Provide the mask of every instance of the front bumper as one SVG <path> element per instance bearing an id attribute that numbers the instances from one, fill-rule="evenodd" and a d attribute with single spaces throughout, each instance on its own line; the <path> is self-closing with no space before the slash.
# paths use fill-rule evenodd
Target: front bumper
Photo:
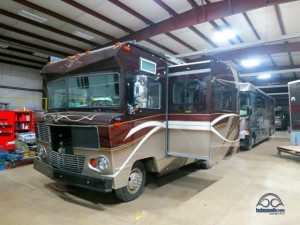
<path id="1" fill-rule="evenodd" d="M 112 188 L 113 178 L 96 178 L 83 175 L 65 171 L 60 170 L 52 167 L 38 159 L 37 159 L 35 160 L 34 161 L 34 169 L 45 175 L 53 180 L 72 185 L 80 187 L 87 189 L 103 192 L 105 193 L 112 192 Z"/>

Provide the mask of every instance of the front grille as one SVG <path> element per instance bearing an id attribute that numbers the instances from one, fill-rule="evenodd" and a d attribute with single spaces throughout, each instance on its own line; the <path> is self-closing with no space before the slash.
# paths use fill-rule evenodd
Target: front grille
<path id="1" fill-rule="evenodd" d="M 85 156 L 79 155 L 61 154 L 51 150 L 49 152 L 48 150 L 48 155 L 49 165 L 50 165 L 55 168 L 66 171 L 81 174 L 84 166 Z"/>
<path id="2" fill-rule="evenodd" d="M 44 142 L 51 143 L 51 137 L 50 126 L 44 124 L 38 123 L 37 126 L 37 131 L 39 140 Z"/>

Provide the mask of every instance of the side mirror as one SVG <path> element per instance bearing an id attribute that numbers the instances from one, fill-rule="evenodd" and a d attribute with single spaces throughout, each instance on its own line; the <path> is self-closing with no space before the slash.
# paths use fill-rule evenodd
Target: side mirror
<path id="1" fill-rule="evenodd" d="M 133 106 L 129 104 L 128 105 L 128 114 L 135 114 L 135 112 L 136 112 L 140 109 L 139 106 L 140 105 Z"/>

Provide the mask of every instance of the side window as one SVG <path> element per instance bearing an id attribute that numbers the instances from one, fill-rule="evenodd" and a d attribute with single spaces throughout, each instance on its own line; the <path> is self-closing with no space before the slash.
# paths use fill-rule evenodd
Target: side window
<path id="1" fill-rule="evenodd" d="M 161 98 L 162 96 L 161 83 L 148 76 L 144 75 L 128 75 L 126 80 L 127 86 L 127 100 L 128 104 L 136 107 L 137 105 L 139 108 L 148 109 L 160 109 L 161 107 Z"/>
<path id="2" fill-rule="evenodd" d="M 237 93 L 237 89 L 231 86 L 226 84 L 220 83 L 215 82 L 214 84 L 213 82 L 214 98 L 214 109 L 218 111 L 236 111 Z"/>
<path id="3" fill-rule="evenodd" d="M 200 88 L 201 86 L 199 81 L 186 81 L 182 82 L 179 82 L 174 85 L 173 92 L 173 103 L 176 104 L 199 104 L 201 100 L 201 98 L 200 93 L 201 95 Z"/>
<path id="4" fill-rule="evenodd" d="M 56 108 L 67 107 L 68 100 L 67 97 L 66 84 L 66 80 L 61 80 L 59 81 L 48 85 L 48 95 L 52 97 L 50 98 L 49 99 L 49 107 L 52 108 Z"/>

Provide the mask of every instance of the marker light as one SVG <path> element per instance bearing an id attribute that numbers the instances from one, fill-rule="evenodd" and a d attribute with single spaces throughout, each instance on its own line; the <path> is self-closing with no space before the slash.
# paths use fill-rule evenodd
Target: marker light
<path id="1" fill-rule="evenodd" d="M 97 165 L 97 161 L 94 159 L 93 158 L 90 162 L 93 167 L 96 167 Z"/>
<path id="2" fill-rule="evenodd" d="M 115 122 L 114 125 L 116 127 L 120 127 L 121 125 L 121 123 L 119 122 Z"/>
<path id="3" fill-rule="evenodd" d="M 131 51 L 129 50 L 131 50 L 129 45 L 125 45 L 127 46 L 123 46 L 123 50 L 129 52 Z"/>

